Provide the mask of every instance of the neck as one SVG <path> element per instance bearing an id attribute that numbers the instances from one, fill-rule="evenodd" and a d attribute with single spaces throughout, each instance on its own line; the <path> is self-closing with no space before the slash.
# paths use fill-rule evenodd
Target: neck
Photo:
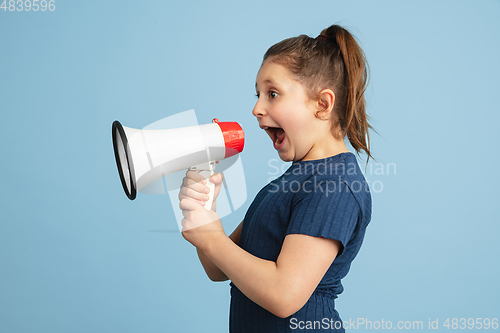
<path id="1" fill-rule="evenodd" d="M 322 141 L 314 145 L 304 157 L 301 161 L 314 160 L 321 159 L 340 154 L 341 153 L 345 153 L 349 152 L 349 151 L 345 143 L 343 138 L 339 139 L 332 136 L 327 140 Z"/>

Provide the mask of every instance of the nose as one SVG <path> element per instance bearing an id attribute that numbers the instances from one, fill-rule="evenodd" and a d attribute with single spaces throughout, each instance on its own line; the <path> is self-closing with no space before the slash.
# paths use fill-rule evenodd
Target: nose
<path id="1" fill-rule="evenodd" d="M 252 114 L 258 118 L 259 118 L 265 115 L 266 114 L 265 109 L 259 99 L 256 103 L 253 109 Z"/>

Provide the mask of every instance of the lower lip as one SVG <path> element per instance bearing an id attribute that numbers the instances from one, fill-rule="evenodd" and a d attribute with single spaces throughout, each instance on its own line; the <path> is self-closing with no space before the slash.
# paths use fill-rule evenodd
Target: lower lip
<path id="1" fill-rule="evenodd" d="M 286 137 L 284 137 L 281 143 L 278 145 L 274 142 L 273 144 L 275 149 L 278 150 L 282 148 L 286 140 Z"/>

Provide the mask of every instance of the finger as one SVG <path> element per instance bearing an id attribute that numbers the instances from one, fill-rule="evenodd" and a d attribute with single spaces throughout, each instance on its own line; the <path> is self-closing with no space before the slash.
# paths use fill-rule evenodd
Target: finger
<path id="1" fill-rule="evenodd" d="M 186 177 L 196 182 L 198 182 L 206 184 L 206 178 L 202 176 L 202 175 L 197 172 L 193 170 L 188 170 L 186 173 Z"/>
<path id="2" fill-rule="evenodd" d="M 194 200 L 192 200 L 188 198 L 185 198 L 180 201 L 179 206 L 181 210 L 186 210 L 191 211 L 202 208 L 204 207 Z"/>
<path id="3" fill-rule="evenodd" d="M 181 231 L 184 237 L 184 238 L 188 239 L 185 236 L 184 232 L 186 231 L 194 228 L 192 221 L 186 217 L 182 219 L 181 222 L 182 227 L 183 227 Z"/>
<path id="4" fill-rule="evenodd" d="M 201 200 L 199 203 L 203 205 L 205 201 L 205 197 L 206 197 L 208 201 L 208 193 L 206 192 L 209 192 L 208 185 L 205 191 L 200 192 L 198 192 L 202 190 L 199 187 L 197 191 L 189 187 L 182 185 L 177 196 L 180 200 L 181 200 L 185 198 L 190 198 L 194 200 Z"/>
<path id="5" fill-rule="evenodd" d="M 203 201 L 193 199 L 189 197 L 187 197 L 183 195 L 179 195 L 179 199 L 180 201 L 184 199 L 192 200 L 203 206 L 205 206 L 207 201 L 203 200 Z"/>
<path id="6" fill-rule="evenodd" d="M 181 212 L 184 218 L 188 220 L 191 218 L 192 212 L 193 211 L 187 210 L 182 210 Z"/>
<path id="7" fill-rule="evenodd" d="M 219 172 L 217 173 L 216 173 L 210 177 L 210 181 L 216 185 L 221 185 L 223 180 L 223 174 Z"/>
<path id="8" fill-rule="evenodd" d="M 219 193 L 220 193 L 223 181 L 223 174 L 219 172 L 211 176 L 210 181 L 215 184 L 214 193 L 214 197 L 213 195 L 214 201 L 218 198 Z"/>
<path id="9" fill-rule="evenodd" d="M 188 197 L 193 199 L 198 200 L 203 202 L 208 200 L 209 198 L 207 194 L 203 192 L 204 193 L 201 193 L 192 189 L 193 188 L 185 187 L 181 187 L 179 194 L 179 197 L 184 196 L 184 197 Z"/>
<path id="10" fill-rule="evenodd" d="M 190 200 L 194 201 L 203 206 L 205 206 L 207 202 L 206 200 L 198 200 L 188 197 L 187 197 L 183 195 L 179 195 L 179 202 L 184 199 Z"/>
<path id="11" fill-rule="evenodd" d="M 207 194 L 209 191 L 209 187 L 204 184 L 199 182 L 195 182 L 195 181 L 184 176 L 183 181 L 181 188 L 184 187 L 188 187 L 195 191 L 200 192 L 198 193 L 203 193 Z"/>

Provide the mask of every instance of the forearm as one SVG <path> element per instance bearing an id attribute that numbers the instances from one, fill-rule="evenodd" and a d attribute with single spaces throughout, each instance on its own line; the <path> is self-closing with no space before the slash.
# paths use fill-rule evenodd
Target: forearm
<path id="1" fill-rule="evenodd" d="M 280 276 L 276 262 L 261 259 L 250 254 L 231 241 L 226 235 L 218 237 L 205 249 L 204 253 L 209 260 L 245 294 L 250 299 L 264 308 L 276 315 L 281 316 L 288 311 L 285 307 L 289 300 L 287 298 L 289 293 L 284 292 L 286 288 L 293 287 L 286 285 L 286 281 L 280 278 Z"/>
<path id="2" fill-rule="evenodd" d="M 215 282 L 228 280 L 228 277 L 209 259 L 203 251 L 197 248 L 197 253 L 200 261 L 207 275 L 210 279 L 211 280 Z"/>
<path id="3" fill-rule="evenodd" d="M 239 245 L 239 237 L 243 222 L 238 227 L 229 238 L 225 233 L 220 220 L 216 220 L 210 223 L 197 226 L 196 222 L 215 219 L 214 214 L 198 208 L 196 203 L 188 200 L 182 200 L 181 206 L 191 213 L 186 213 L 186 226 L 194 226 L 183 231 L 183 237 L 201 250 L 201 258 L 206 264 L 207 273 L 215 275 L 219 274 L 215 267 L 223 274 L 233 282 L 236 287 L 254 302 L 275 315 L 284 318 L 294 314 L 304 306 L 335 259 L 342 246 L 341 241 L 320 237 L 315 237 L 299 234 L 290 234 L 285 237 L 281 250 L 276 262 L 259 258 L 242 249 Z"/>
<path id="4" fill-rule="evenodd" d="M 201 249 L 197 248 L 198 257 L 208 277 L 213 281 L 224 281 L 228 280 L 228 277 L 213 263 Z M 243 220 L 235 229 L 229 237 L 237 246 L 239 244 L 241 232 L 243 224 Z"/>

